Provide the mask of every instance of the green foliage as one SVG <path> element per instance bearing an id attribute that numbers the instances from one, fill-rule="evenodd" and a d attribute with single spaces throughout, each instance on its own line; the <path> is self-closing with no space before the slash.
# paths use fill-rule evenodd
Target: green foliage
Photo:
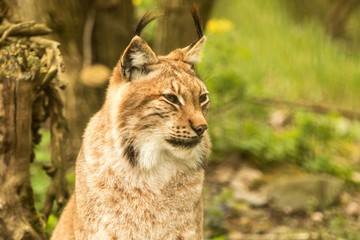
<path id="1" fill-rule="evenodd" d="M 355 229 L 355 227 L 348 224 L 350 223 L 344 218 L 340 216 L 335 216 L 329 220 L 329 225 L 328 232 L 344 239 L 351 240 L 358 240 L 359 234 Z"/>
<path id="2" fill-rule="evenodd" d="M 45 232 L 49 234 L 50 235 L 53 231 L 54 230 L 56 225 L 58 221 L 58 217 L 56 215 L 52 214 L 50 214 L 49 218 L 46 225 Z"/>
<path id="3" fill-rule="evenodd" d="M 31 182 L 33 189 L 34 193 L 35 203 L 36 209 L 40 210 L 43 208 L 45 200 L 45 194 L 47 190 L 49 183 L 50 179 L 42 168 L 42 164 L 50 162 L 50 132 L 46 130 L 41 132 L 42 138 L 40 144 L 35 147 L 35 163 L 31 164 L 30 173 Z"/>
<path id="4" fill-rule="evenodd" d="M 349 163 L 349 159 L 345 159 L 337 164 L 334 159 L 341 159 L 341 146 L 348 146 L 353 145 L 352 147 L 356 148 L 356 131 L 350 128 L 346 130 L 343 129 L 344 124 L 350 124 L 341 117 L 320 116 L 301 112 L 297 112 L 294 117 L 293 124 L 285 128 L 278 130 L 263 124 L 258 124 L 248 121 L 244 121 L 243 128 L 243 137 L 242 141 L 238 142 L 238 149 L 249 154 L 254 157 L 263 164 L 271 162 L 280 161 L 288 162 L 302 166 L 312 172 L 326 172 L 347 179 L 351 176 L 352 169 Z"/>

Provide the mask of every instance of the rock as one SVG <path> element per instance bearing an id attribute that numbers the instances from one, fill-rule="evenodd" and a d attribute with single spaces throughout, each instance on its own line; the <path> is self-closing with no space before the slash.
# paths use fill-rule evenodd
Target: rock
<path id="1" fill-rule="evenodd" d="M 360 214 L 360 207 L 358 203 L 356 202 L 351 202 L 349 203 L 348 203 L 345 209 L 345 213 L 349 216 L 354 217 L 358 217 Z"/>
<path id="2" fill-rule="evenodd" d="M 271 233 L 276 234 L 282 234 L 284 235 L 291 232 L 292 229 L 288 226 L 285 226 L 282 225 L 274 227 L 271 231 Z"/>
<path id="3" fill-rule="evenodd" d="M 317 223 L 322 223 L 324 219 L 324 214 L 320 212 L 315 212 L 311 214 L 311 220 Z"/>
<path id="4" fill-rule="evenodd" d="M 235 172 L 234 168 L 230 165 L 222 165 L 218 167 L 217 167 L 213 174 L 212 173 L 211 180 L 220 183 L 226 183 L 230 182 L 231 179 Z"/>
<path id="5" fill-rule="evenodd" d="M 345 193 L 341 194 L 340 199 L 340 203 L 344 205 L 348 204 L 351 200 L 352 202 L 352 196 L 347 192 L 343 192 Z"/>
<path id="6" fill-rule="evenodd" d="M 270 114 L 269 121 L 270 126 L 271 126 L 274 128 L 281 128 L 288 124 L 291 120 L 292 116 L 290 115 L 289 111 L 281 109 L 278 109 Z"/>
<path id="7" fill-rule="evenodd" d="M 244 166 L 236 173 L 234 178 L 233 179 L 230 184 L 233 190 L 235 199 L 244 201 L 254 206 L 262 206 L 266 204 L 267 200 L 265 196 L 259 192 L 257 192 L 251 191 L 251 188 L 256 181 L 260 180 L 263 176 L 262 172 L 256 169 L 251 168 L 247 166 Z"/>
<path id="8" fill-rule="evenodd" d="M 235 240 L 244 239 L 244 234 L 238 231 L 231 231 L 230 233 L 229 231 L 228 238 L 230 240 Z"/>
<path id="9" fill-rule="evenodd" d="M 267 186 L 266 191 L 265 191 L 270 201 L 270 206 L 285 212 L 316 210 L 321 210 L 335 203 L 338 199 L 343 190 L 344 182 L 334 177 L 326 175 L 306 175 L 304 176 L 299 176 L 291 178 L 282 179 Z"/>
<path id="10" fill-rule="evenodd" d="M 246 187 L 247 189 L 251 188 L 254 183 L 254 182 L 259 180 L 263 177 L 263 173 L 262 172 L 258 170 L 247 166 L 243 166 L 236 174 L 234 178 L 231 182 L 231 186 L 235 187 L 242 186 Z"/>
<path id="11" fill-rule="evenodd" d="M 353 172 L 351 178 L 352 181 L 359 184 L 360 182 L 360 172 Z"/>

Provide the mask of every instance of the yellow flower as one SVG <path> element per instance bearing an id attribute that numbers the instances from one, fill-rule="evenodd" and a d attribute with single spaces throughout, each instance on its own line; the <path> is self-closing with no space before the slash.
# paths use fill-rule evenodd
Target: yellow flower
<path id="1" fill-rule="evenodd" d="M 142 3 L 142 0 L 132 0 L 133 5 L 138 6 Z"/>
<path id="2" fill-rule="evenodd" d="M 207 22 L 206 27 L 207 31 L 215 33 L 224 33 L 233 30 L 234 26 L 233 22 L 227 19 L 223 19 L 211 19 Z"/>

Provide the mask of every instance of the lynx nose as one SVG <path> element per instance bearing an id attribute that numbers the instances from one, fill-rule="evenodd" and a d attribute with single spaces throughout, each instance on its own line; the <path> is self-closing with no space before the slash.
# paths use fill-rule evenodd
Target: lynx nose
<path id="1" fill-rule="evenodd" d="M 196 133 L 199 137 L 200 136 L 205 132 L 205 129 L 206 131 L 208 127 L 207 124 L 203 124 L 196 126 L 192 126 L 192 128 Z"/>
<path id="2" fill-rule="evenodd" d="M 194 132 L 199 136 L 200 136 L 206 131 L 208 127 L 207 122 L 202 113 L 195 113 L 189 120 L 190 125 Z"/>

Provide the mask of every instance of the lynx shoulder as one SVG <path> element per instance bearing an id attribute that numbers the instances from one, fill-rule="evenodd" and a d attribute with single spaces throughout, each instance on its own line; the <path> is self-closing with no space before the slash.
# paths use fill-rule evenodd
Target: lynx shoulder
<path id="1" fill-rule="evenodd" d="M 89 122 L 84 134 L 83 142 L 76 164 L 76 183 L 74 193 L 64 210 L 52 237 L 53 240 L 84 239 L 202 239 L 203 212 L 201 195 L 204 176 L 204 167 L 211 147 L 207 131 L 206 115 L 209 105 L 208 92 L 203 82 L 197 77 L 194 66 L 198 59 L 206 39 L 202 32 L 197 13 L 194 9 L 192 12 L 198 36 L 197 40 L 187 47 L 175 50 L 165 56 L 157 56 L 149 46 L 140 36 L 142 29 L 153 19 L 148 13 L 141 19 L 136 29 L 136 35 L 130 42 L 113 71 L 103 107 Z"/>

